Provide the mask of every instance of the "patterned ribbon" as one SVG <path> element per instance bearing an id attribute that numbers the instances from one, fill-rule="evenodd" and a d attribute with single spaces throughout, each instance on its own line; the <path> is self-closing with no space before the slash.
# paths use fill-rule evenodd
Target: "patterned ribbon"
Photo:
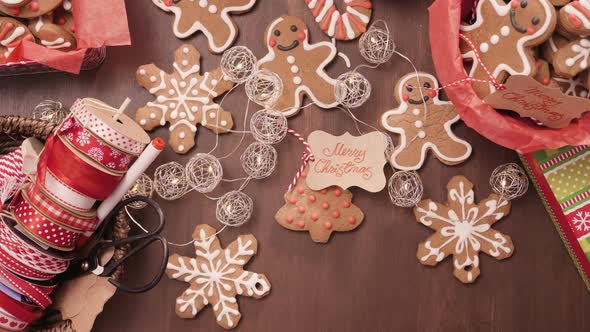
<path id="1" fill-rule="evenodd" d="M 53 278 L 55 274 L 50 274 L 41 272 L 26 265 L 19 260 L 10 255 L 8 250 L 4 246 L 0 245 L 0 265 L 13 273 L 23 277 L 35 280 L 49 280 Z"/>
<path id="2" fill-rule="evenodd" d="M 34 321 L 41 317 L 42 312 L 39 310 L 34 310 L 35 308 L 20 302 L 10 297 L 2 292 L 0 292 L 0 300 L 1 306 L 3 310 L 0 314 L 0 327 L 5 328 L 4 324 L 10 327 L 15 330 L 20 327 L 21 329 L 27 326 L 29 323 Z M 12 320 L 22 322 L 23 324 L 16 323 L 11 325 L 9 322 L 5 322 L 1 317 L 5 317 L 5 313 L 11 316 Z"/>
<path id="3" fill-rule="evenodd" d="M 0 282 L 8 286 L 17 292 L 25 296 L 43 309 L 49 306 L 52 302 L 51 298 L 49 296 L 55 287 L 56 286 L 42 286 L 20 278 L 4 268 L 0 267 Z"/>
<path id="4" fill-rule="evenodd" d="M 69 116 L 63 123 L 57 131 L 63 142 L 103 166 L 112 171 L 120 173 L 125 173 L 137 156 L 125 153 L 107 144 L 82 126 L 75 118 Z"/>
<path id="5" fill-rule="evenodd" d="M 302 165 L 296 173 L 288 187 L 286 192 L 290 192 L 297 183 L 301 177 L 304 173 L 305 169 L 310 161 L 314 161 L 315 157 L 308 142 L 298 133 L 294 130 L 289 128 L 288 132 L 298 139 L 304 146 L 305 150 L 301 158 L 302 160 Z"/>

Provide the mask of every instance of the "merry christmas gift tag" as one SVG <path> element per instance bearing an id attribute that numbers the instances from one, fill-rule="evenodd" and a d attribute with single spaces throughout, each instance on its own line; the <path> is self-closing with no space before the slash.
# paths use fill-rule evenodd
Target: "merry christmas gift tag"
<path id="1" fill-rule="evenodd" d="M 307 177 L 307 185 L 313 190 L 320 190 L 332 186 L 338 186 L 344 189 L 354 186 L 362 188 L 370 192 L 379 192 L 386 186 L 386 180 L 383 168 L 386 163 L 385 154 L 387 142 L 383 134 L 379 132 L 374 132 L 360 136 L 353 136 L 348 132 L 338 137 L 322 131 L 315 131 L 310 134 L 308 141 L 315 159 L 311 164 Z"/>
<path id="2" fill-rule="evenodd" d="M 533 79 L 532 77 L 520 75 L 510 76 L 505 84 L 506 89 L 498 90 L 484 99 L 489 105 L 497 109 L 511 110 L 517 113 L 522 117 L 527 117 L 532 118 L 541 122 L 546 126 L 552 128 L 562 128 L 568 126 L 573 120 L 582 116 L 585 112 L 590 111 L 590 99 L 565 95 L 559 88 L 544 85 Z"/>

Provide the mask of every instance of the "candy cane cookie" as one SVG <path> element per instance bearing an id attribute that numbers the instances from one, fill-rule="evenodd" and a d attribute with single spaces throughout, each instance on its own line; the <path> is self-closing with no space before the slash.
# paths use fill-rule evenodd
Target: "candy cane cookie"
<path id="1" fill-rule="evenodd" d="M 33 38 L 28 28 L 24 25 L 18 21 L 12 18 L 0 17 L 0 63 L 5 61 L 20 42 L 27 39 L 32 40 Z"/>
<path id="2" fill-rule="evenodd" d="M 372 0 L 344 0 L 344 12 L 338 10 L 333 0 L 305 0 L 315 19 L 324 33 L 338 40 L 352 40 L 357 38 L 365 32 L 370 21 L 372 13 Z"/>

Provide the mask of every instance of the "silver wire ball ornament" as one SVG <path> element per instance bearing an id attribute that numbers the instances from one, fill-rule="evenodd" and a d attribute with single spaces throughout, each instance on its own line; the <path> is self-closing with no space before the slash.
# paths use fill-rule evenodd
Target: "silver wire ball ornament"
<path id="1" fill-rule="evenodd" d="M 283 92 L 283 83 L 281 79 L 278 75 L 271 71 L 263 69 L 255 72 L 246 82 L 245 87 L 246 94 L 251 101 L 266 108 L 273 106 L 281 96 Z"/>
<path id="2" fill-rule="evenodd" d="M 262 179 L 271 175 L 275 168 L 277 159 L 277 150 L 272 146 L 258 142 L 254 142 L 243 152 L 240 158 L 241 163 L 244 170 L 250 177 L 257 179 Z"/>
<path id="3" fill-rule="evenodd" d="M 394 54 L 396 47 L 394 42 L 386 25 L 384 24 L 385 29 L 377 27 L 377 21 L 375 24 L 371 25 L 369 29 L 363 34 L 359 40 L 359 49 L 362 56 L 370 63 L 378 65 L 388 62 Z"/>
<path id="4" fill-rule="evenodd" d="M 259 142 L 272 145 L 281 142 L 286 136 L 288 128 L 288 121 L 284 114 L 281 112 L 269 109 L 264 109 L 253 114 L 250 121 L 250 130 L 254 138 Z"/>
<path id="5" fill-rule="evenodd" d="M 191 158 L 185 167 L 185 172 L 188 184 L 191 187 L 198 192 L 203 193 L 209 193 L 215 189 L 222 179 L 223 175 L 223 169 L 219 160 L 214 155 L 203 153 L 198 153 Z"/>
<path id="6" fill-rule="evenodd" d="M 158 167 L 155 172 L 154 177 L 154 187 L 159 196 L 166 200 L 172 201 L 181 198 L 188 190 L 188 184 L 186 179 L 185 170 L 183 166 L 176 162 L 169 162 Z"/>
<path id="7" fill-rule="evenodd" d="M 337 102 L 341 105 L 347 108 L 357 108 L 364 104 L 369 98 L 371 94 L 371 85 L 367 78 L 358 72 L 353 71 L 351 72 L 347 72 L 339 76 L 334 87 L 334 92 Z"/>
<path id="8" fill-rule="evenodd" d="M 399 207 L 403 207 L 407 208 L 416 206 L 422 198 L 423 192 L 423 187 L 422 180 L 416 171 L 398 171 L 392 175 L 388 183 L 388 190 L 392 203 Z"/>
<path id="9" fill-rule="evenodd" d="M 67 108 L 64 108 L 61 102 L 50 100 L 44 100 L 35 107 L 32 114 L 33 119 L 45 121 L 56 124 L 62 123 L 65 118 L 71 113 Z"/>
<path id="10" fill-rule="evenodd" d="M 251 217 L 253 210 L 253 202 L 251 198 L 243 192 L 237 191 L 232 191 L 225 194 L 217 201 L 216 212 L 216 217 L 218 221 L 227 226 L 234 227 L 240 226 L 246 223 Z"/>
<path id="11" fill-rule="evenodd" d="M 495 169 L 490 177 L 490 185 L 493 191 L 494 192 L 507 200 L 512 200 L 521 196 L 527 192 L 529 185 L 529 180 L 524 170 L 518 165 L 514 163 L 507 163 L 509 164 L 500 165 Z"/>
<path id="12" fill-rule="evenodd" d="M 143 196 L 149 198 L 151 198 L 154 190 L 154 186 L 153 182 L 150 177 L 143 173 L 135 182 L 131 188 L 127 192 L 124 196 L 123 200 L 138 196 Z M 128 206 L 134 209 L 142 209 L 148 204 L 142 201 L 137 201 L 127 205 Z"/>
<path id="13" fill-rule="evenodd" d="M 242 84 L 253 74 L 257 67 L 257 59 L 247 47 L 241 46 L 236 46 L 227 50 L 223 53 L 220 66 L 223 73 L 228 80 L 238 84 Z"/>

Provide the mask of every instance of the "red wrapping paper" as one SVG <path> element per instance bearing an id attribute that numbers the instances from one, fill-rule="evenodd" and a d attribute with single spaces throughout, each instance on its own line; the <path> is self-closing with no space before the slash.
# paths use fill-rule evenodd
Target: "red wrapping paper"
<path id="1" fill-rule="evenodd" d="M 61 71 L 79 74 L 87 48 L 96 48 L 104 46 L 111 46 L 130 45 L 131 41 L 128 26 L 124 0 L 73 0 L 73 12 L 76 29 L 76 38 L 79 50 L 68 52 L 49 49 L 31 42 L 23 42 L 13 51 L 6 62 L 33 61 Z"/>
<path id="2" fill-rule="evenodd" d="M 499 113 L 477 96 L 469 83 L 445 88 L 446 93 L 455 106 L 462 120 L 470 127 L 491 141 L 524 154 L 543 149 L 554 149 L 569 145 L 583 145 L 590 144 L 590 112 L 563 129 L 554 129 L 537 126 L 526 120 Z M 467 78 L 468 74 L 465 70 L 459 47 L 459 31 L 462 15 L 469 15 L 464 11 L 473 7 L 473 0 L 436 0 L 429 9 L 430 17 L 430 39 L 432 51 L 432 55 L 438 78 L 443 85 L 452 83 Z"/>

